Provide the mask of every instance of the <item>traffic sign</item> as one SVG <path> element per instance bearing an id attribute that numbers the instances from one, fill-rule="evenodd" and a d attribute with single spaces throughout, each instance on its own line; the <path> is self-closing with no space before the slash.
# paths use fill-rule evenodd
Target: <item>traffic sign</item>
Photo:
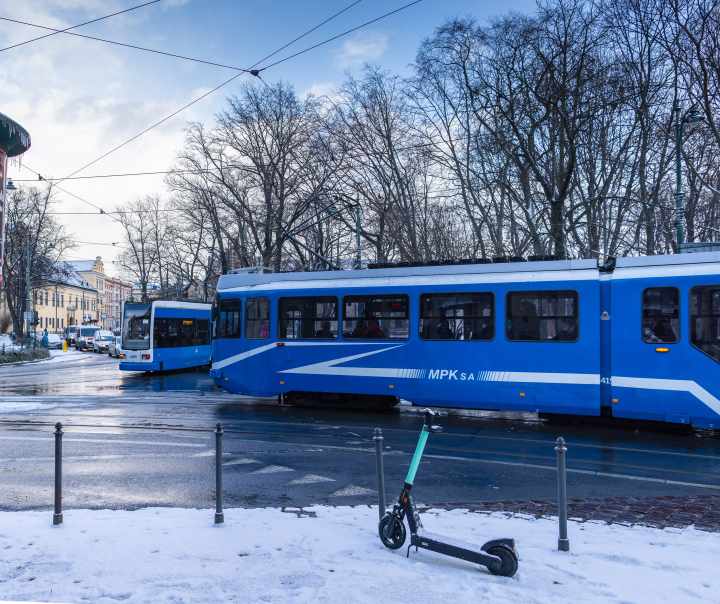
<path id="1" fill-rule="evenodd" d="M 27 320 L 32 320 L 34 317 L 34 313 L 31 311 L 27 311 L 23 313 L 24 319 L 24 320 L 29 321 Z"/>

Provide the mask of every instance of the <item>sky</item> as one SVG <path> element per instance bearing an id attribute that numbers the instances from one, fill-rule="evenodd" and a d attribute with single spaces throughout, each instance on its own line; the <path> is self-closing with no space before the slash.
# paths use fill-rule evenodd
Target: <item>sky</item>
<path id="1" fill-rule="evenodd" d="M 20 123 L 31 134 L 32 146 L 22 159 L 23 168 L 11 166 L 7 175 L 18 183 L 43 177 L 60 179 L 70 175 L 231 78 L 237 71 L 63 34 L 59 34 L 13 48 L 8 47 L 51 32 L 28 25 L 0 19 L 0 111 Z M 264 66 L 312 46 L 408 4 L 411 0 L 370 0 L 330 2 L 277 0 L 257 3 L 235 0 L 160 0 L 142 8 L 73 30 L 81 34 L 246 69 L 348 6 L 348 10 L 260 65 Z M 341 85 L 346 73 L 358 74 L 365 62 L 376 63 L 396 74 L 409 75 L 419 43 L 447 18 L 470 14 L 482 22 L 506 11 L 532 12 L 535 0 L 506 0 L 500 3 L 483 0 L 422 0 L 409 8 L 262 72 L 266 82 L 286 81 L 300 94 L 326 94 Z M 120 225 L 72 194 L 106 211 L 145 194 L 168 195 L 161 175 L 140 176 L 67 180 L 58 185 L 65 191 L 57 191 L 56 217 L 79 242 L 65 259 L 89 259 L 102 255 L 108 275 L 117 274 L 112 262 L 118 250 L 111 245 L 123 239 Z M 189 121 L 199 121 L 210 126 L 230 95 L 253 76 L 243 75 L 130 143 L 78 173 L 76 177 L 163 171 L 170 169 L 183 144 L 183 129 Z M 0 18 L 61 29 L 140 5 L 150 0 L 25 0 L 2 3 Z"/>

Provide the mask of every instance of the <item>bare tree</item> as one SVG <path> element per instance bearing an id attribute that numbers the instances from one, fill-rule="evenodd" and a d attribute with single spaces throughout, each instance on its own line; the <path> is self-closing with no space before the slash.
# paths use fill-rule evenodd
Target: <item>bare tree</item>
<path id="1" fill-rule="evenodd" d="M 5 257 L 3 261 L 3 286 L 15 333 L 19 336 L 24 333 L 23 313 L 27 310 L 26 301 L 28 281 L 31 289 L 52 284 L 69 276 L 69 268 L 58 259 L 72 246 L 72 239 L 67 233 L 64 226 L 59 224 L 49 213 L 55 201 L 52 186 L 48 185 L 42 189 L 31 187 L 21 187 L 9 194 L 6 209 Z"/>
<path id="2" fill-rule="evenodd" d="M 128 277 L 138 283 L 141 291 L 142 301 L 148 301 L 148 289 L 153 275 L 157 275 L 162 291 L 163 259 L 167 259 L 168 228 L 167 219 L 161 199 L 158 195 L 149 195 L 126 204 L 118 208 L 121 212 L 118 219 L 125 232 L 123 248 L 117 259 L 118 264 Z"/>

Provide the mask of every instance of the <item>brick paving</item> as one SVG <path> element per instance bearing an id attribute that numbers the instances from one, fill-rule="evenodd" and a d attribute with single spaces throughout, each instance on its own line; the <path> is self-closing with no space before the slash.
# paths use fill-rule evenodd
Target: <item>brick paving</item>
<path id="1" fill-rule="evenodd" d="M 704 495 L 688 497 L 671 496 L 568 499 L 568 519 L 584 522 L 592 520 L 629 526 L 641 525 L 659 528 L 673 527 L 678 528 L 693 526 L 697 529 L 714 532 L 720 532 L 720 495 Z M 475 512 L 502 512 L 510 515 L 519 514 L 531 515 L 537 518 L 558 516 L 557 502 L 545 500 L 529 500 L 527 501 L 495 501 L 491 502 L 443 504 L 418 506 L 419 508 L 466 509 Z"/>

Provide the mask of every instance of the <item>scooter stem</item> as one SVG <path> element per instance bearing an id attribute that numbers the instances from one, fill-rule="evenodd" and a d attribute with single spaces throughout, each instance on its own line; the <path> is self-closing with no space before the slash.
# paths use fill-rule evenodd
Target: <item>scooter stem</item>
<path id="1" fill-rule="evenodd" d="M 418 468 L 429 433 L 427 426 L 423 426 L 423 428 L 407 475 L 406 482 L 407 484 L 412 485 Z"/>

